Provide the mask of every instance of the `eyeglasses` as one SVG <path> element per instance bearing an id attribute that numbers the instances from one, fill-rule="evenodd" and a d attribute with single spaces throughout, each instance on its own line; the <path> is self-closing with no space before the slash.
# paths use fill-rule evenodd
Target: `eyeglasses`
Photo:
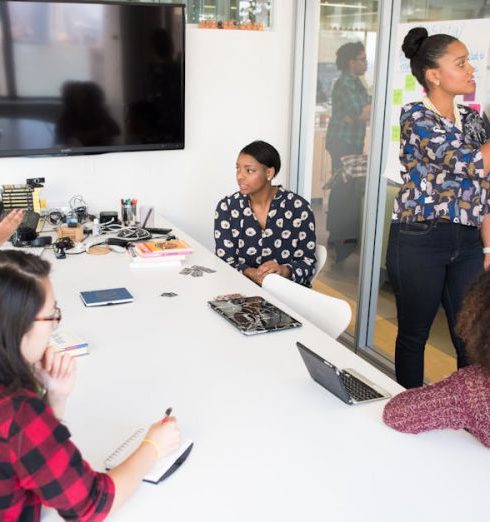
<path id="1" fill-rule="evenodd" d="M 55 322 L 59 324 L 62 318 L 62 314 L 61 310 L 59 306 L 56 306 L 52 315 L 48 317 L 38 317 L 33 320 L 36 321 L 50 321 Z"/>

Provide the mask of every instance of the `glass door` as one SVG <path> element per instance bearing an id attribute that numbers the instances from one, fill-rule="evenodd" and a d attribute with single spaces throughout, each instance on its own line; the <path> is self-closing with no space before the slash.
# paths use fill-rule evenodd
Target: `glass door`
<path id="1" fill-rule="evenodd" d="M 320 1 L 318 32 L 318 57 L 315 65 L 317 78 L 315 98 L 312 171 L 310 188 L 312 205 L 316 220 L 318 242 L 327 247 L 327 262 L 313 284 L 315 290 L 348 300 L 353 312 L 353 319 L 347 331 L 351 338 L 355 337 L 357 312 L 359 300 L 359 285 L 366 191 L 372 134 L 372 105 L 375 80 L 378 13 L 378 0 L 346 1 L 339 2 Z"/>

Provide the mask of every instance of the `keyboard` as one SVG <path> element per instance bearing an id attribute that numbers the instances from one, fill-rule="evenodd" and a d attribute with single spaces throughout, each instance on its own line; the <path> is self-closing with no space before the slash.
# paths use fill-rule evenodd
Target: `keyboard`
<path id="1" fill-rule="evenodd" d="M 363 401 L 379 398 L 383 396 L 367 384 L 360 380 L 356 377 L 347 372 L 344 371 L 340 372 L 340 377 L 347 391 L 351 397 L 358 402 Z"/>

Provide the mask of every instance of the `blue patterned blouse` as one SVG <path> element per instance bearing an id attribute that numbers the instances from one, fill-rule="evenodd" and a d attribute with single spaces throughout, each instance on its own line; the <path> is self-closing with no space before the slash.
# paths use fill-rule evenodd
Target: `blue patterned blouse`
<path id="1" fill-rule="evenodd" d="M 406 222 L 432 220 L 442 217 L 456 223 L 479 227 L 485 214 L 490 212 L 490 175 L 484 172 L 482 155 L 478 148 L 487 140 L 482 121 L 478 113 L 462 105 L 458 105 L 464 130 L 459 130 L 452 121 L 438 115 L 420 102 L 415 102 L 402 107 L 400 122 L 401 128 L 400 161 L 403 184 L 394 203 L 393 222 L 402 221 Z"/>
<path id="2" fill-rule="evenodd" d="M 248 197 L 237 192 L 224 198 L 218 203 L 215 214 L 215 233 L 216 255 L 238 270 L 242 271 L 249 267 L 256 268 L 265 262 L 274 259 L 280 264 L 288 265 L 291 269 L 291 280 L 308 286 L 314 274 L 316 241 L 314 216 L 310 206 L 305 199 L 279 186 L 275 196 L 271 203 L 264 230 L 262 229 L 251 208 Z"/>

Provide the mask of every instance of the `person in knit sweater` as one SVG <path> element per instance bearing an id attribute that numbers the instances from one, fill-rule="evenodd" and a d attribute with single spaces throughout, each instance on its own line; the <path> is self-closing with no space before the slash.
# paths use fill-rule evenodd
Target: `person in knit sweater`
<path id="1" fill-rule="evenodd" d="M 465 429 L 486 446 L 490 448 L 490 270 L 481 275 L 464 300 L 457 326 L 458 333 L 465 342 L 471 364 L 439 382 L 429 386 L 407 390 L 392 398 L 385 407 L 382 417 L 385 423 L 396 430 L 407 433 L 417 433 L 438 429 Z"/>

